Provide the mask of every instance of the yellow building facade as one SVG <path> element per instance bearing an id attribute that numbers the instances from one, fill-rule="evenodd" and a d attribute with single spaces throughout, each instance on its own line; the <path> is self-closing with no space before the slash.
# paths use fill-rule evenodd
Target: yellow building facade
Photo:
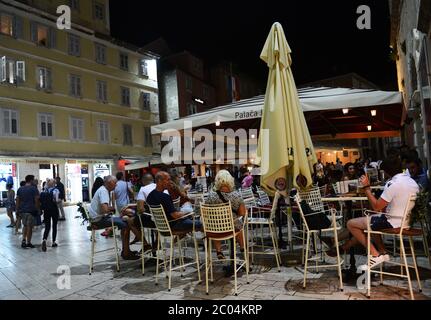
<path id="1" fill-rule="evenodd" d="M 158 122 L 158 95 L 156 57 L 131 46 L 113 41 L 109 35 L 109 0 L 90 1 L 42 0 L 22 1 L 0 0 L 0 178 L 2 191 L 9 175 L 15 179 L 15 188 L 27 174 L 32 174 L 41 180 L 56 175 L 60 176 L 68 188 L 68 201 L 75 202 L 88 199 L 87 190 L 96 177 L 122 170 L 123 161 L 118 160 L 128 158 L 139 159 L 153 153 L 153 143 L 149 127 Z M 70 6 L 72 14 L 72 29 L 64 30 L 57 29 L 57 7 L 64 4 Z"/>

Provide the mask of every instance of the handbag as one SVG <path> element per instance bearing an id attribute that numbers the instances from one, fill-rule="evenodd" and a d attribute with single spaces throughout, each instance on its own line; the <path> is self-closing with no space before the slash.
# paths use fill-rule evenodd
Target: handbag
<path id="1" fill-rule="evenodd" d="M 329 228 L 331 226 L 331 222 L 324 212 L 316 212 L 312 210 L 308 203 L 304 200 L 302 200 L 300 204 L 306 221 L 308 226 L 310 230 L 320 230 Z"/>

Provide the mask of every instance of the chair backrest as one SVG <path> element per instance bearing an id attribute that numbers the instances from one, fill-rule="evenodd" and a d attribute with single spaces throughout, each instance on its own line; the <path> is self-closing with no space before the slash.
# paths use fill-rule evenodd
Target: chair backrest
<path id="1" fill-rule="evenodd" d="M 270 205 L 271 203 L 270 199 L 269 198 L 269 197 L 265 191 L 257 191 L 259 197 L 260 205 L 264 206 L 266 205 Z"/>
<path id="2" fill-rule="evenodd" d="M 322 197 L 326 196 L 328 193 L 328 185 L 324 185 L 324 186 L 319 187 L 320 193 Z"/>
<path id="3" fill-rule="evenodd" d="M 218 233 L 235 232 L 234 223 L 232 210 L 230 200 L 229 203 L 210 205 L 212 204 L 201 204 L 201 217 L 205 234 L 206 233 Z"/>
<path id="4" fill-rule="evenodd" d="M 250 187 L 248 188 L 240 189 L 240 192 L 243 199 L 254 198 L 254 194 L 252 188 Z"/>
<path id="5" fill-rule="evenodd" d="M 308 232 L 310 230 L 306 220 L 305 217 L 303 210 L 302 211 L 301 201 L 306 199 L 302 199 L 299 193 L 297 193 L 294 198 L 299 210 L 300 214 L 303 224 Z"/>
<path id="6" fill-rule="evenodd" d="M 324 207 L 323 203 L 321 199 L 321 195 L 320 191 L 318 187 L 313 187 L 305 191 L 298 191 L 298 194 L 301 200 L 305 200 L 313 211 L 324 211 Z"/>
<path id="7" fill-rule="evenodd" d="M 173 200 L 173 203 L 175 208 L 179 208 L 180 207 L 180 203 L 181 199 L 179 196 L 177 199 Z"/>
<path id="8" fill-rule="evenodd" d="M 277 210 L 278 202 L 281 196 L 280 192 L 276 191 L 273 201 L 270 216 L 270 220 L 271 220 L 275 219 L 275 215 Z"/>
<path id="9" fill-rule="evenodd" d="M 404 214 L 402 219 L 401 228 L 401 234 L 403 229 L 407 229 L 410 228 L 410 218 L 412 210 L 414 207 L 416 202 L 417 196 L 416 194 L 410 194 L 404 210 Z"/>
<path id="10" fill-rule="evenodd" d="M 87 219 L 91 224 L 92 220 L 89 213 L 88 208 L 89 204 L 85 203 L 82 203 L 82 207 L 84 211 L 84 213 Z"/>
<path id="11" fill-rule="evenodd" d="M 156 227 L 160 233 L 167 233 L 171 234 L 171 229 L 163 207 L 162 205 L 157 205 L 159 206 L 149 206 L 150 212 L 152 214 Z"/>
<path id="12" fill-rule="evenodd" d="M 245 206 L 247 210 L 251 209 L 253 207 L 257 207 L 257 203 L 255 198 L 253 197 L 254 198 L 249 198 L 243 199 L 244 203 Z"/>

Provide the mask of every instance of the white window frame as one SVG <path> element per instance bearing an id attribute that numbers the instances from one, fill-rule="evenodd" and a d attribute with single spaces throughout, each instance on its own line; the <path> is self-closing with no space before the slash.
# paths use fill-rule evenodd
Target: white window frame
<path id="1" fill-rule="evenodd" d="M 95 58 L 97 63 L 105 65 L 107 60 L 106 61 L 107 51 L 107 47 L 101 44 L 97 43 L 95 43 Z"/>
<path id="2" fill-rule="evenodd" d="M 96 97 L 97 101 L 104 103 L 107 103 L 108 101 L 108 95 L 107 82 L 102 80 L 96 80 Z"/>
<path id="3" fill-rule="evenodd" d="M 46 139 L 54 139 L 54 134 L 55 130 L 54 125 L 55 127 L 54 120 L 54 115 L 51 113 L 38 113 L 38 133 L 39 138 Z M 42 128 L 43 122 L 47 123 L 46 124 L 46 135 L 43 135 Z M 51 136 L 47 133 L 49 133 L 48 126 L 49 123 L 51 123 L 51 130 L 52 135 Z"/>
<path id="4" fill-rule="evenodd" d="M 133 146 L 133 126 L 130 124 L 123 124 L 123 145 L 126 146 Z M 127 137 L 125 130 L 126 128 L 130 128 L 130 143 L 128 143 L 129 141 L 126 141 L 126 135 Z"/>
<path id="5" fill-rule="evenodd" d="M 52 89 L 52 74 L 51 69 L 46 67 L 40 66 L 39 65 L 36 69 L 36 73 L 37 87 L 39 90 L 51 91 Z M 41 73 L 43 70 L 44 74 L 42 75 Z"/>
<path id="6" fill-rule="evenodd" d="M 110 144 L 110 125 L 109 121 L 99 120 L 97 123 L 97 129 L 98 139 L 99 143 L 104 144 Z"/>
<path id="7" fill-rule="evenodd" d="M 142 59 L 140 60 L 139 61 L 139 72 L 141 77 L 148 77 L 148 68 L 147 59 Z"/>
<path id="8" fill-rule="evenodd" d="M 0 135 L 8 137 L 7 136 L 11 137 L 15 136 L 19 136 L 20 129 L 19 112 L 19 111 L 14 109 L 0 108 Z M 6 129 L 4 125 L 5 121 L 4 113 L 6 112 L 8 113 L 8 117 L 9 123 L 8 122 L 9 131 L 7 132 L 4 130 Z M 15 120 L 16 124 L 16 131 L 14 134 L 12 131 L 12 121 Z"/>
<path id="9" fill-rule="evenodd" d="M 150 111 L 151 109 L 151 94 L 148 92 L 141 91 L 141 109 L 144 111 Z"/>
<path id="10" fill-rule="evenodd" d="M 69 77 L 69 92 L 72 97 L 81 98 L 82 96 L 82 80 L 81 76 L 73 74 L 70 74 Z"/>
<path id="11" fill-rule="evenodd" d="M 83 142 L 85 138 L 85 124 L 84 119 L 80 118 L 70 117 L 70 140 L 73 141 L 79 142 Z M 74 134 L 74 127 L 76 127 L 76 131 L 77 135 L 75 137 Z M 81 132 L 79 132 L 79 129 L 81 129 Z"/>
<path id="12" fill-rule="evenodd" d="M 126 106 L 130 107 L 131 106 L 130 95 L 131 92 L 130 88 L 121 86 L 120 89 L 120 100 L 122 106 Z M 128 92 L 128 94 L 127 95 L 123 95 L 123 92 Z M 127 97 L 126 101 L 122 98 L 124 98 Z"/>
<path id="13" fill-rule="evenodd" d="M 8 56 L 2 56 L 0 59 L 0 82 L 5 83 L 12 84 L 16 84 L 20 83 L 25 82 L 26 77 L 25 66 L 25 61 L 16 61 L 7 57 Z"/>
<path id="14" fill-rule="evenodd" d="M 68 54 L 74 56 L 79 57 L 81 54 L 81 39 L 79 36 L 69 33 L 68 34 Z"/>

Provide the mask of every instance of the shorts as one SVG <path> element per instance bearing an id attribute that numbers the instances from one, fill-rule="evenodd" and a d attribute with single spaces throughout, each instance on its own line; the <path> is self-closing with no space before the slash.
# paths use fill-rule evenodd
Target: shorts
<path id="1" fill-rule="evenodd" d="M 102 229 L 112 227 L 112 220 L 110 219 L 113 219 L 113 222 L 116 227 L 121 230 L 127 228 L 128 224 L 121 219 L 123 218 L 115 217 L 103 217 L 102 219 L 96 222 L 93 222 L 92 225 L 99 229 Z"/>
<path id="2" fill-rule="evenodd" d="M 371 229 L 374 231 L 378 231 L 386 229 L 391 229 L 394 227 L 387 221 L 387 217 L 383 214 L 382 215 L 378 215 L 374 216 L 371 217 Z"/>
<path id="3" fill-rule="evenodd" d="M 24 212 L 26 213 L 20 213 L 21 218 L 22 220 L 22 224 L 26 227 L 32 227 L 34 226 L 36 221 L 36 217 L 31 213 L 30 213 Z"/>

